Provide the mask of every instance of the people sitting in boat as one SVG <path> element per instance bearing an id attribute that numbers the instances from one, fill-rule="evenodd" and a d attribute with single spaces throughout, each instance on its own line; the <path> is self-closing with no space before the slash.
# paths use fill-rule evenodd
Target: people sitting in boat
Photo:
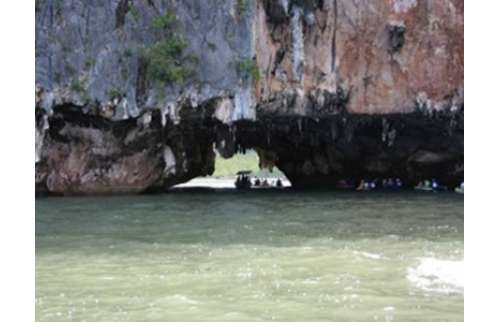
<path id="1" fill-rule="evenodd" d="M 433 190 L 437 190 L 439 187 L 439 185 L 436 179 L 433 178 L 432 180 L 432 184 L 431 185 Z"/>
<path id="2" fill-rule="evenodd" d="M 337 182 L 336 187 L 338 189 L 354 189 L 356 186 L 347 180 L 343 179 L 342 179 Z"/>
<path id="3" fill-rule="evenodd" d="M 255 177 L 254 180 L 254 184 L 252 184 L 256 187 L 259 187 L 261 184 L 261 182 L 259 178 L 257 177 Z"/>
<path id="4" fill-rule="evenodd" d="M 243 183 L 245 187 L 250 187 L 251 185 L 251 184 L 250 180 L 248 176 L 244 176 L 242 180 Z"/>
<path id="5" fill-rule="evenodd" d="M 269 183 L 268 183 L 267 179 L 264 179 L 262 182 L 261 186 L 264 187 L 269 187 Z"/>
<path id="6" fill-rule="evenodd" d="M 416 187 L 415 185 L 415 190 L 428 191 L 432 191 L 433 189 L 431 182 L 432 181 L 426 180 L 424 182 L 420 181 Z"/>
<path id="7" fill-rule="evenodd" d="M 363 180 L 361 180 L 357 188 L 355 189 L 358 191 L 366 191 L 371 190 L 371 187 L 370 182 Z"/>
<path id="8" fill-rule="evenodd" d="M 283 185 L 282 182 L 280 178 L 278 178 L 276 182 L 276 187 L 280 188 L 284 186 Z"/>
<path id="9" fill-rule="evenodd" d="M 432 185 L 434 191 L 447 191 L 449 190 L 447 186 L 441 184 L 438 180 L 434 179 L 433 178 Z"/>
<path id="10" fill-rule="evenodd" d="M 458 193 L 463 194 L 464 192 L 464 183 L 463 181 L 460 185 L 460 186 L 455 188 L 455 192 Z"/>
<path id="11" fill-rule="evenodd" d="M 252 183 L 246 172 L 245 173 L 241 172 L 243 173 L 239 173 L 235 182 L 235 185 L 237 189 L 246 189 L 251 188 Z"/>
<path id="12" fill-rule="evenodd" d="M 403 187 L 403 186 L 402 182 L 400 178 L 397 178 L 395 183 L 397 188 L 399 189 Z"/>

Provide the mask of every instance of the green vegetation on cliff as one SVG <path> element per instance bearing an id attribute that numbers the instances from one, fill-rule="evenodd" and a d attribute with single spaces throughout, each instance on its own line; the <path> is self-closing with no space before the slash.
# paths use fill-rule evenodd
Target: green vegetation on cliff
<path id="1" fill-rule="evenodd" d="M 237 15 L 242 16 L 246 14 L 249 10 L 250 6 L 249 0 L 237 0 L 236 5 L 236 11 Z"/>
<path id="2" fill-rule="evenodd" d="M 192 69 L 186 66 L 193 58 L 185 55 L 185 51 L 187 44 L 183 36 L 175 31 L 175 25 L 177 21 L 174 11 L 168 11 L 164 15 L 154 19 L 152 23 L 152 27 L 161 34 L 162 39 L 143 49 L 140 54 L 148 66 L 148 76 L 151 80 L 167 83 L 172 82 L 182 84 L 193 73 Z"/>
<path id="3" fill-rule="evenodd" d="M 192 70 L 190 68 L 183 66 L 182 55 L 187 45 L 182 36 L 178 35 L 174 35 L 166 39 L 149 46 L 143 54 L 148 64 L 148 75 L 151 79 L 163 82 L 170 83 L 168 82 L 183 83 L 192 74 Z"/>
<path id="4" fill-rule="evenodd" d="M 260 78 L 260 72 L 258 67 L 256 63 L 253 59 L 249 58 L 243 58 L 238 64 L 238 69 L 240 73 L 244 79 L 250 79 L 250 78 L 254 81 L 258 81 Z"/>
<path id="5" fill-rule="evenodd" d="M 72 90 L 79 93 L 83 93 L 85 90 L 85 86 L 82 81 L 81 81 L 77 78 L 76 78 L 72 80 L 70 85 L 71 89 Z"/>

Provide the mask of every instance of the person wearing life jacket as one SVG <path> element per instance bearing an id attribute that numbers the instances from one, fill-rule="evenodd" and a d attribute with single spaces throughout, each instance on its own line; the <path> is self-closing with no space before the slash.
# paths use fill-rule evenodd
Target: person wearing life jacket
<path id="1" fill-rule="evenodd" d="M 438 190 L 439 186 L 438 181 L 437 183 L 436 179 L 433 178 L 431 182 L 431 186 L 434 191 Z"/>

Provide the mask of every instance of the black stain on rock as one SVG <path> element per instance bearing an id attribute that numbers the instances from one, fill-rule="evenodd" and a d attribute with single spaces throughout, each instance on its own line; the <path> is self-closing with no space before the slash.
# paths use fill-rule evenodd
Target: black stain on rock
<path id="1" fill-rule="evenodd" d="M 122 27 L 125 23 L 126 15 L 128 12 L 130 8 L 129 4 L 129 0 L 120 0 L 117 6 L 115 13 L 115 20 L 116 18 L 115 28 L 118 29 Z"/>
<path id="2" fill-rule="evenodd" d="M 403 47 L 405 43 L 405 39 L 406 27 L 405 27 L 401 25 L 389 25 L 387 26 L 388 36 L 388 49 L 390 53 L 395 53 L 400 51 Z"/>

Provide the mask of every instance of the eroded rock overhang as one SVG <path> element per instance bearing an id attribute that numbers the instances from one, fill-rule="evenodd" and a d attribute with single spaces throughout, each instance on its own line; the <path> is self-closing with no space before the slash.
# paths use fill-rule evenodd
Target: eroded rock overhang
<path id="1" fill-rule="evenodd" d="M 37 164 L 37 183 L 40 190 L 64 194 L 81 194 L 162 191 L 176 184 L 213 173 L 215 160 L 214 146 L 226 158 L 253 148 L 259 153 L 261 167 L 277 167 L 285 173 L 295 187 L 304 188 L 334 187 L 341 178 L 354 180 L 399 177 L 410 186 L 423 179 L 434 178 L 450 186 L 459 184 L 463 179 L 464 166 L 463 161 L 463 108 L 434 111 L 419 109 L 412 113 L 397 113 L 381 115 L 355 114 L 347 112 L 341 103 L 347 98 L 330 96 L 326 105 L 315 106 L 319 97 L 301 98 L 311 104 L 309 111 L 320 109 L 319 114 L 300 115 L 291 111 L 287 113 L 278 109 L 278 113 L 269 112 L 272 104 L 276 109 L 277 101 L 267 102 L 260 106 L 257 120 L 242 120 L 226 124 L 216 117 L 218 108 L 226 101 L 219 98 L 208 101 L 200 108 L 194 108 L 187 100 L 179 112 L 179 119 L 174 120 L 157 110 L 143 112 L 139 117 L 118 121 L 83 113 L 80 108 L 73 106 L 60 106 L 49 117 L 40 109 L 37 119 L 41 128 L 48 119 L 49 126 L 44 135 L 42 153 Z M 289 102 L 299 98 L 282 97 L 281 108 L 290 108 Z M 331 110 L 327 115 L 320 110 L 327 107 Z"/>

